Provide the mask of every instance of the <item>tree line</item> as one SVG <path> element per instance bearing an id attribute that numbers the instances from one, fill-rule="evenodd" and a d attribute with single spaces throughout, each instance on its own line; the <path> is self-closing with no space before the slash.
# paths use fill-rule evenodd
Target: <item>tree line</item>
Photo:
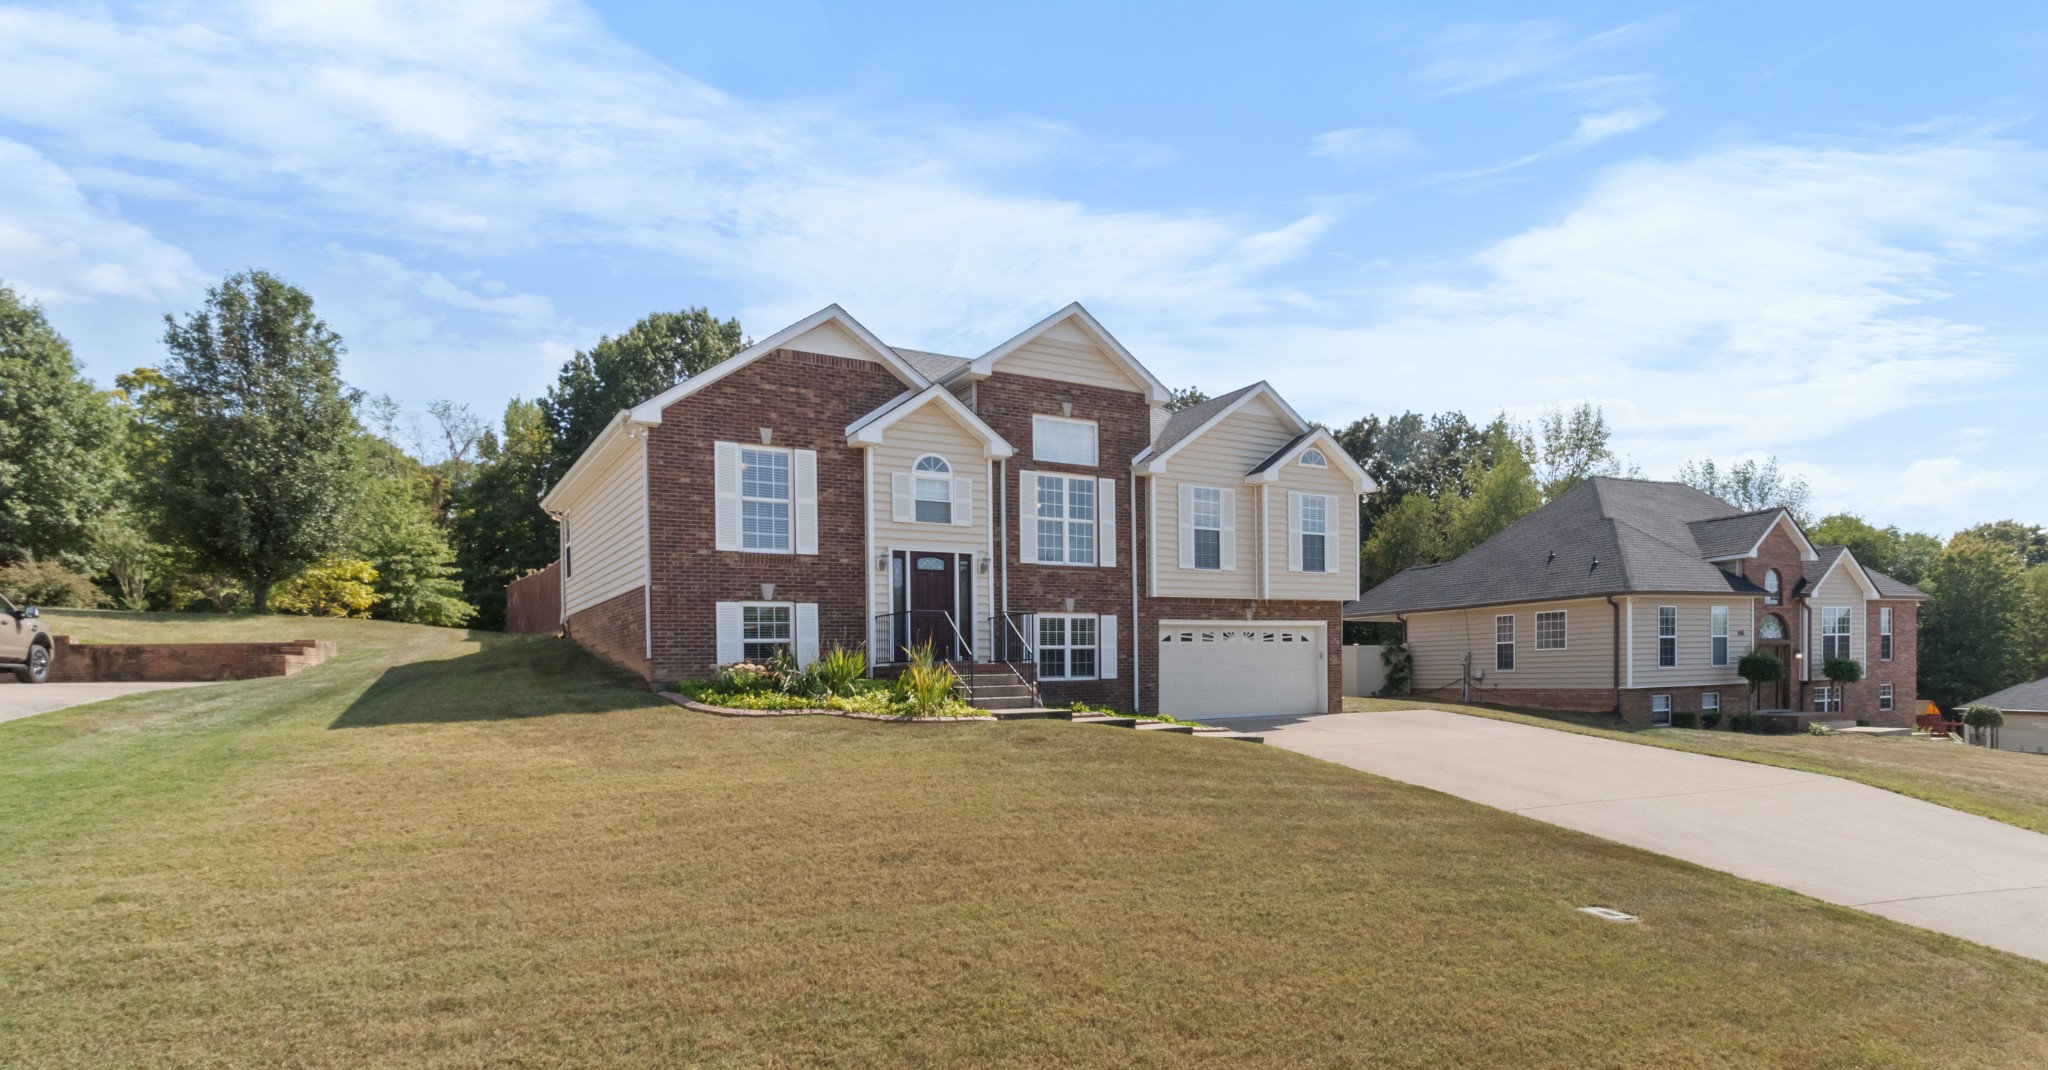
<path id="1" fill-rule="evenodd" d="M 166 316 L 162 361 L 116 377 L 112 390 L 96 388 L 41 310 L 0 284 L 0 592 L 45 604 L 165 610 L 248 610 L 361 615 L 430 624 L 502 628 L 505 584 L 554 560 L 556 529 L 536 503 L 616 413 L 744 349 L 741 324 L 698 308 L 656 313 L 572 356 L 537 398 L 514 398 L 493 422 L 452 401 L 435 401 L 421 414 L 347 386 L 337 371 L 345 342 L 316 314 L 311 296 L 265 271 L 230 274 L 190 313 Z M 1459 412 L 1362 417 L 1331 432 L 1381 487 L 1361 504 L 1361 590 L 1406 568 L 1455 559 L 1592 475 L 1642 476 L 1612 449 L 1609 423 L 1596 405 L 1549 409 L 1525 424 L 1501 415 L 1480 423 Z M 1745 509 L 1786 507 L 1818 542 L 1847 544 L 1862 562 L 1932 594 L 1920 617 L 1920 693 L 1948 707 L 2048 671 L 2048 532 L 2010 520 L 1974 525 L 1947 539 L 1872 524 L 1851 513 L 1812 518 L 1809 486 L 1771 460 L 1724 464 L 1702 459 L 1682 466 L 1676 478 Z M 1199 387 L 1173 391 L 1175 409 L 1207 401 Z"/>

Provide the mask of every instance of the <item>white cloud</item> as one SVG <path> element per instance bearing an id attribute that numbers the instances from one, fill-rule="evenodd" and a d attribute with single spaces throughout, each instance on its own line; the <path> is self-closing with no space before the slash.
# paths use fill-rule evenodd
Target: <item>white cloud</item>
<path id="1" fill-rule="evenodd" d="M 1463 22 L 1447 28 L 1432 45 L 1437 57 L 1420 71 L 1421 80 L 1434 84 L 1442 94 L 1463 93 L 1548 74 L 1571 71 L 1581 61 L 1617 47 L 1643 40 L 1657 32 L 1668 20 L 1659 18 L 1642 20 L 1583 37 L 1572 38 L 1561 23 L 1550 19 L 1515 22 Z"/>
<path id="2" fill-rule="evenodd" d="M 1350 165 L 1368 165 L 1385 163 L 1420 152 L 1420 145 L 1412 133 L 1404 129 L 1387 127 L 1354 127 L 1327 132 L 1312 139 L 1310 154 Z"/>
<path id="3" fill-rule="evenodd" d="M 0 137 L 0 278 L 30 299 L 56 305 L 103 297 L 153 298 L 185 292 L 199 275 L 186 252 L 92 204 L 69 174 L 26 145 Z"/>

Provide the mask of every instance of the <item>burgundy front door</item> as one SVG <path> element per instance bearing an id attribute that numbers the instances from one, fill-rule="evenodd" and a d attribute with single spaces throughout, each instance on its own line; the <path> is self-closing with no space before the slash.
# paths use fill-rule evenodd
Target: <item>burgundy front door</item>
<path id="1" fill-rule="evenodd" d="M 955 622 L 951 620 L 955 607 L 955 578 L 954 555 L 946 553 L 913 553 L 908 555 L 910 577 L 908 587 L 910 644 L 914 649 L 930 641 L 935 658 L 951 660 L 954 656 Z"/>

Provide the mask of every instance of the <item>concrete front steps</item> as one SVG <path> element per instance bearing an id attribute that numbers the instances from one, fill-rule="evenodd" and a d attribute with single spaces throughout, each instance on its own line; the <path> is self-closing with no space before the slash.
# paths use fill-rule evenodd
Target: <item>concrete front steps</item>
<path id="1" fill-rule="evenodd" d="M 970 665 L 953 666 L 961 681 L 957 689 L 958 696 L 976 707 L 987 711 L 999 720 L 1046 719 L 1065 720 L 1075 724 L 1105 725 L 1142 731 L 1193 735 L 1201 738 L 1228 739 L 1263 744 L 1263 737 L 1219 727 L 1182 725 L 1133 717 L 1077 712 L 1040 706 L 1031 686 L 1006 665 L 972 665 L 975 685 L 970 696 L 968 685 Z"/>

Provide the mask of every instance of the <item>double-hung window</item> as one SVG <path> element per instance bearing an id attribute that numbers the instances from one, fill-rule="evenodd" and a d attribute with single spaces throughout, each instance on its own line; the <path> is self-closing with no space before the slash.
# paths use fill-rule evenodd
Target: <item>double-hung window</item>
<path id="1" fill-rule="evenodd" d="M 1092 679 L 1097 677 L 1097 618 L 1092 615 L 1040 614 L 1037 618 L 1038 678 L 1043 679 Z"/>
<path id="2" fill-rule="evenodd" d="M 1667 727 L 1671 725 L 1672 705 L 1672 696 L 1668 694 L 1661 694 L 1651 696 L 1651 722 L 1652 726 Z"/>
<path id="3" fill-rule="evenodd" d="M 924 455 L 916 461 L 913 470 L 915 520 L 920 523 L 951 524 L 953 519 L 951 467 L 946 460 L 935 455 Z"/>
<path id="4" fill-rule="evenodd" d="M 1504 672 L 1514 671 L 1516 664 L 1516 650 L 1515 617 L 1511 614 L 1504 614 L 1496 616 L 1496 670 Z"/>
<path id="5" fill-rule="evenodd" d="M 1567 649 L 1567 611 L 1542 611 L 1535 614 L 1535 648 L 1539 651 Z"/>
<path id="6" fill-rule="evenodd" d="M 1815 689 L 1815 712 L 1839 713 L 1842 708 L 1842 688 L 1838 685 L 1822 685 Z"/>
<path id="7" fill-rule="evenodd" d="M 1881 607 L 1879 613 L 1880 637 L 1879 635 L 1880 661 L 1891 661 L 1893 657 L 1893 611 L 1891 607 Z"/>
<path id="8" fill-rule="evenodd" d="M 1705 714 L 1717 714 L 1721 712 L 1721 700 L 1719 692 L 1703 692 L 1701 698 L 1701 712 Z"/>
<path id="9" fill-rule="evenodd" d="M 1827 659 L 1852 657 L 1851 630 L 1852 610 L 1848 607 L 1822 607 L 1822 645 L 1823 665 Z"/>
<path id="10" fill-rule="evenodd" d="M 1710 665 L 1718 667 L 1724 667 L 1730 664 L 1729 630 L 1729 606 L 1712 606 L 1710 612 Z"/>
<path id="11" fill-rule="evenodd" d="M 1659 668 L 1669 668 L 1677 666 L 1677 606 L 1659 606 L 1658 610 L 1657 637 L 1657 664 Z"/>
<path id="12" fill-rule="evenodd" d="M 1098 465 L 1098 426 L 1092 421 L 1037 415 L 1033 419 L 1032 455 L 1034 460 L 1089 467 Z"/>
<path id="13" fill-rule="evenodd" d="M 1878 693 L 1878 707 L 1880 711 L 1887 712 L 1894 710 L 1895 699 L 1894 694 L 1894 685 L 1890 683 L 1884 683 L 1879 686 Z"/>
<path id="14" fill-rule="evenodd" d="M 1328 571 L 1328 498 L 1321 495 L 1303 495 L 1301 499 L 1301 551 L 1302 571 L 1316 573 Z"/>
<path id="15" fill-rule="evenodd" d="M 764 664 L 771 660 L 779 651 L 790 648 L 793 639 L 792 605 L 760 605 L 750 604 L 742 606 L 742 640 L 745 660 Z"/>
<path id="16" fill-rule="evenodd" d="M 1216 488 L 1195 486 L 1191 488 L 1191 519 L 1194 543 L 1194 564 L 1196 569 L 1217 570 L 1222 569 L 1223 490 Z"/>
<path id="17" fill-rule="evenodd" d="M 1088 565 L 1096 563 L 1096 480 L 1091 477 L 1066 476 L 1041 473 L 1036 475 L 1036 559 L 1038 563 Z"/>
<path id="18" fill-rule="evenodd" d="M 791 550 L 791 484 L 790 455 L 787 451 L 759 448 L 743 448 L 740 452 L 740 495 L 743 549 L 786 553 Z"/>

